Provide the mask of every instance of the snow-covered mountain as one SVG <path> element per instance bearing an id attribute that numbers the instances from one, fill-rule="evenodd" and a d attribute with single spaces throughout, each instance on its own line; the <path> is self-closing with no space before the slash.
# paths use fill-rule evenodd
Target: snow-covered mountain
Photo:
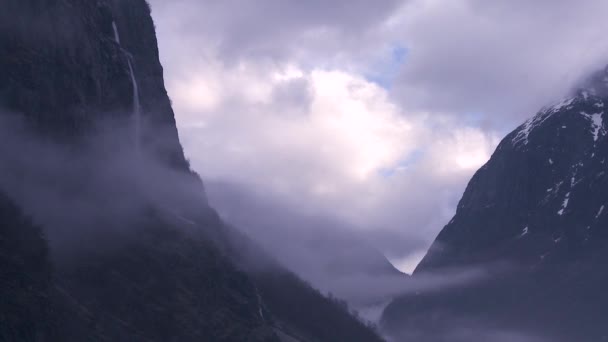
<path id="1" fill-rule="evenodd" d="M 444 228 L 415 272 L 414 277 L 430 273 L 438 275 L 451 271 L 480 270 L 484 276 L 462 286 L 398 298 L 384 311 L 383 324 L 398 340 L 423 336 L 428 341 L 490 340 L 509 341 L 600 341 L 608 339 L 608 329 L 604 323 L 608 317 L 608 299 L 604 292 L 608 284 L 608 273 L 605 266 L 608 255 L 608 83 L 608 71 L 602 71 L 595 74 L 571 97 L 545 108 L 506 137 L 499 145 L 490 160 L 472 178 L 458 206 L 456 215 Z"/>

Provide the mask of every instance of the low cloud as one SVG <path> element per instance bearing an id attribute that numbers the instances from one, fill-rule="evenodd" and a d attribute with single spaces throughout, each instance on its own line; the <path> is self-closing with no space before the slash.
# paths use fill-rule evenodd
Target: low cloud
<path id="1" fill-rule="evenodd" d="M 200 180 L 184 170 L 177 170 L 147 154 L 136 150 L 129 123 L 120 121 L 103 121 L 91 126 L 91 134 L 81 137 L 79 144 L 60 143 L 34 130 L 25 118 L 17 114 L 1 113 L 0 118 L 0 189 L 11 197 L 34 222 L 44 228 L 55 257 L 59 257 L 94 247 L 111 247 L 117 244 L 116 236 L 130 236 L 135 233 L 142 219 L 152 209 L 175 226 L 188 226 L 188 221 L 195 221 L 210 214 Z"/>
<path id="2" fill-rule="evenodd" d="M 474 267 L 466 269 L 447 269 L 436 273 L 418 274 L 415 278 L 398 272 L 378 250 L 387 250 L 387 245 L 379 245 L 378 232 L 360 231 L 343 221 L 339 221 L 331 216 L 312 215 L 283 202 L 281 198 L 272 194 L 251 192 L 246 185 L 208 182 L 206 187 L 210 202 L 215 207 L 220 208 L 219 212 L 223 219 L 239 228 L 275 257 L 281 263 L 320 290 L 347 301 L 370 320 L 379 320 L 379 314 L 368 316 L 369 311 L 378 311 L 399 295 L 416 293 L 420 291 L 433 292 L 482 281 L 488 273 L 489 268 L 481 267 Z M 412 240 L 409 235 L 395 235 L 392 241 L 396 250 L 402 251 L 409 246 L 414 250 L 421 243 Z M 499 268 L 494 266 L 490 268 L 495 272 Z"/>
<path id="3" fill-rule="evenodd" d="M 389 339 L 389 341 L 410 341 L 443 342 L 447 341 L 454 342 L 486 341 L 489 342 L 546 342 L 555 341 L 524 332 L 513 331 L 500 329 L 491 329 L 481 324 L 476 324 L 459 320 L 455 318 L 453 329 L 447 331 L 434 333 L 410 331 L 406 332 L 394 337 L 394 340 Z M 458 327 L 459 326 L 468 326 L 468 328 Z"/>

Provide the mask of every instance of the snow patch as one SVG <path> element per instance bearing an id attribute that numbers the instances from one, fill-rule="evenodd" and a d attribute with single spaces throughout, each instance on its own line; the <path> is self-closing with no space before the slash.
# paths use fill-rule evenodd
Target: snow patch
<path id="1" fill-rule="evenodd" d="M 517 132 L 516 136 L 511 140 L 514 146 L 520 143 L 523 143 L 523 145 L 527 145 L 529 141 L 529 136 L 533 129 L 539 126 L 547 119 L 551 116 L 551 113 L 541 112 L 531 119 L 527 120 L 521 127 L 521 129 Z"/>
<path id="2" fill-rule="evenodd" d="M 553 113 L 557 112 L 564 108 L 569 107 L 575 100 L 575 98 L 571 98 L 567 99 L 564 99 L 562 100 L 556 104 L 546 109 L 546 111 Z"/>
<path id="3" fill-rule="evenodd" d="M 560 181 L 561 182 L 556 183 L 554 187 L 548 188 L 546 191 L 547 194 L 541 202 L 543 204 L 548 204 L 552 199 L 556 197 L 556 196 L 560 191 L 564 182 Z"/>
<path id="4" fill-rule="evenodd" d="M 561 208 L 558 212 L 557 214 L 561 216 L 563 215 L 565 210 L 567 209 L 570 199 L 570 197 L 569 199 L 571 193 L 569 192 L 568 192 L 565 197 L 562 203 L 562 207 Z"/>
<path id="5" fill-rule="evenodd" d="M 530 133 L 537 127 L 541 125 L 545 121 L 554 114 L 565 108 L 569 109 L 570 107 L 577 98 L 568 98 L 561 101 L 551 106 L 543 108 L 539 113 L 530 119 L 525 122 L 520 128 L 516 135 L 512 140 L 514 146 L 520 143 L 524 143 L 522 144 L 527 146 Z"/>
<path id="6" fill-rule="evenodd" d="M 602 205 L 599 210 L 595 218 L 598 219 L 602 214 L 605 208 L 605 207 L 606 206 Z"/>
<path id="7" fill-rule="evenodd" d="M 549 162 L 552 166 L 554 163 L 554 162 L 550 157 Z"/>
<path id="8" fill-rule="evenodd" d="M 521 238 L 525 236 L 529 233 L 529 228 L 527 225 L 522 231 L 522 233 L 517 237 L 520 238 Z"/>
<path id="9" fill-rule="evenodd" d="M 596 142 L 599 138 L 600 134 L 603 130 L 603 117 L 602 119 L 603 112 L 599 113 L 590 114 L 583 112 L 579 113 L 584 116 L 591 121 L 591 131 Z"/>

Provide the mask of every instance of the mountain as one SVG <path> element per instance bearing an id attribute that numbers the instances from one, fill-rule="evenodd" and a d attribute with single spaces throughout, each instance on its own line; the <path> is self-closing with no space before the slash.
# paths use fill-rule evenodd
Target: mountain
<path id="1" fill-rule="evenodd" d="M 384 312 L 383 325 L 397 340 L 460 341 L 482 340 L 497 341 L 602 341 L 608 339 L 608 329 L 604 323 L 608 317 L 608 300 L 605 295 L 608 279 L 605 263 L 608 258 L 608 178 L 607 174 L 608 144 L 605 108 L 608 104 L 608 71 L 594 73 L 572 97 L 545 108 L 506 137 L 499 145 L 489 161 L 472 178 L 458 206 L 456 215 L 441 232 L 414 273 L 414 278 L 426 274 L 444 275 L 456 271 L 477 270 L 480 276 L 458 286 L 404 296 L 395 300 Z"/>
<path id="2" fill-rule="evenodd" d="M 350 314 L 342 302 L 329 299 L 291 273 L 240 232 L 226 225 L 208 203 L 201 179 L 191 171 L 180 144 L 171 103 L 165 89 L 150 6 L 143 0 L 3 0 L 0 21 L 0 193 L 0 260 L 2 264 L 0 282 L 0 341 L 317 341 L 382 341 L 375 332 Z"/>

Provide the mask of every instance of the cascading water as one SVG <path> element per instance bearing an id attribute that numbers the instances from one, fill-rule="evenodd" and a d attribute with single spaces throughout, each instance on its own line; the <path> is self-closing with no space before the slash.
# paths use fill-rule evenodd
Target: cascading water
<path id="1" fill-rule="evenodd" d="M 114 38 L 116 42 L 120 45 L 120 38 L 117 27 L 115 20 L 114 22 L 113 20 L 112 25 L 114 34 Z"/>
<path id="2" fill-rule="evenodd" d="M 141 136 L 140 132 L 141 128 L 141 113 L 140 106 L 139 89 L 134 74 L 134 72 L 130 58 L 129 57 L 128 63 L 130 74 L 131 79 L 133 87 L 133 116 L 132 114 L 134 131 L 135 145 L 136 151 L 139 152 L 140 150 L 140 140 Z"/>
<path id="3" fill-rule="evenodd" d="M 139 91 L 138 85 L 136 80 L 134 71 L 132 63 L 132 56 L 124 50 L 123 51 L 127 57 L 130 78 L 132 83 L 133 95 L 133 104 L 132 115 L 134 134 L 135 148 L 138 153 L 140 150 L 141 128 L 141 111 Z M 114 33 L 114 38 L 117 44 L 121 45 L 120 37 L 116 23 L 113 20 L 112 25 Z"/>
<path id="4" fill-rule="evenodd" d="M 132 83 L 133 95 L 133 103 L 132 116 L 135 151 L 138 155 L 140 153 L 141 139 L 141 110 L 140 103 L 139 88 L 135 77 L 135 73 L 133 68 L 132 55 L 122 48 L 119 34 L 116 22 L 113 20 L 112 25 L 115 41 L 121 48 L 121 50 L 127 58 L 129 75 Z M 197 226 L 196 222 L 183 216 L 176 210 L 174 210 L 169 207 L 164 207 L 163 209 L 181 222 L 193 226 Z M 262 310 L 260 306 L 260 314 L 263 318 Z M 261 302 L 261 298 L 257 300 Z"/>

